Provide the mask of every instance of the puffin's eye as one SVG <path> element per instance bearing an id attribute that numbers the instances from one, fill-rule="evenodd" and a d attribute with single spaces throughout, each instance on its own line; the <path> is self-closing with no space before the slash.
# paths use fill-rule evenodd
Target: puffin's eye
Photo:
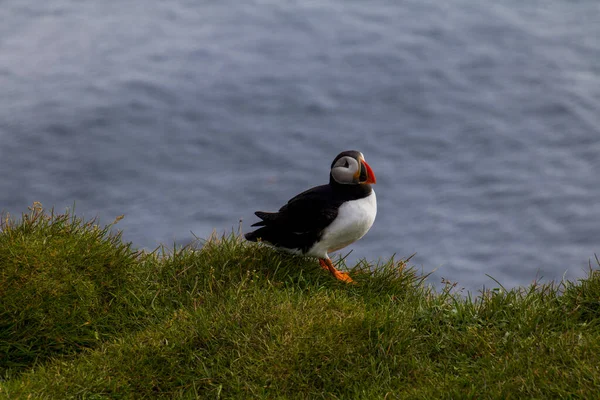
<path id="1" fill-rule="evenodd" d="M 344 168 L 348 168 L 349 167 L 349 163 L 347 159 L 344 159 Z"/>

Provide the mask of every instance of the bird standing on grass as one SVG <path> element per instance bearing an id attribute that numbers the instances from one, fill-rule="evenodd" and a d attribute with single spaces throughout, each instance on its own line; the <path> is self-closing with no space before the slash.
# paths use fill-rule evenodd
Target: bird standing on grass
<path id="1" fill-rule="evenodd" d="M 348 274 L 335 269 L 327 253 L 342 249 L 365 235 L 374 222 L 377 210 L 376 197 L 371 185 L 376 183 L 375 175 L 360 151 L 343 151 L 332 161 L 329 184 L 318 186 L 301 193 L 294 197 L 276 212 L 266 212 L 258 211 L 254 214 L 263 220 L 252 225 L 260 228 L 244 235 L 248 241 L 263 241 L 283 250 L 302 255 L 318 258 L 322 268 L 330 271 L 335 278 L 349 283 L 353 281 Z"/>

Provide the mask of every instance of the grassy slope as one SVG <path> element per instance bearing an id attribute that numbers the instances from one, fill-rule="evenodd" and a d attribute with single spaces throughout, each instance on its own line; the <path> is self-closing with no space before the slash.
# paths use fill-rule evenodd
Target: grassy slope
<path id="1" fill-rule="evenodd" d="M 406 262 L 391 260 L 371 273 L 364 262 L 352 270 L 356 286 L 336 282 L 313 261 L 282 255 L 264 246 L 247 244 L 234 235 L 205 243 L 201 250 L 179 249 L 164 257 L 136 252 L 118 236 L 110 236 L 111 225 L 103 228 L 70 215 L 48 215 L 37 205 L 19 221 L 4 221 L 0 235 L 0 398 L 141 398 L 146 397 L 267 398 L 491 398 L 596 397 L 600 386 L 600 272 L 595 270 L 583 281 L 558 285 L 539 285 L 507 291 L 500 288 L 471 299 L 452 292 L 452 285 L 439 292 L 432 291 Z"/>

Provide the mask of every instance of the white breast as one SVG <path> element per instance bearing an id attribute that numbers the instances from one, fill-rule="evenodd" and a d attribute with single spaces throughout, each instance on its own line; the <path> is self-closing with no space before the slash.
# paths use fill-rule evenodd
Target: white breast
<path id="1" fill-rule="evenodd" d="M 324 231 L 321 240 L 310 248 L 307 255 L 323 258 L 327 258 L 327 253 L 341 249 L 356 241 L 365 235 L 372 225 L 375 219 L 377 211 L 376 196 L 373 190 L 370 195 L 364 198 L 343 203 L 340 207 L 336 218 Z"/>

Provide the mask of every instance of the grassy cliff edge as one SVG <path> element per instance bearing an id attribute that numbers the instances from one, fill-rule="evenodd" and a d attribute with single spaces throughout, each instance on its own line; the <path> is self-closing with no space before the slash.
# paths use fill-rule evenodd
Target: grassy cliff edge
<path id="1" fill-rule="evenodd" d="M 422 276 L 404 260 L 391 260 L 373 267 L 363 261 L 349 270 L 357 284 L 349 285 L 336 281 L 314 261 L 281 254 L 261 245 L 246 243 L 236 234 L 208 240 L 199 246 L 149 252 L 137 251 L 109 226 L 99 226 L 95 220 L 86 221 L 70 213 L 47 212 L 37 203 L 17 221 L 5 215 L 0 226 L 0 398 L 427 398 L 595 398 L 600 386 L 600 270 L 591 268 L 588 277 L 577 282 L 538 284 L 507 290 L 501 287 L 473 296 L 456 293 L 451 283 L 438 292 L 425 284 Z"/>

